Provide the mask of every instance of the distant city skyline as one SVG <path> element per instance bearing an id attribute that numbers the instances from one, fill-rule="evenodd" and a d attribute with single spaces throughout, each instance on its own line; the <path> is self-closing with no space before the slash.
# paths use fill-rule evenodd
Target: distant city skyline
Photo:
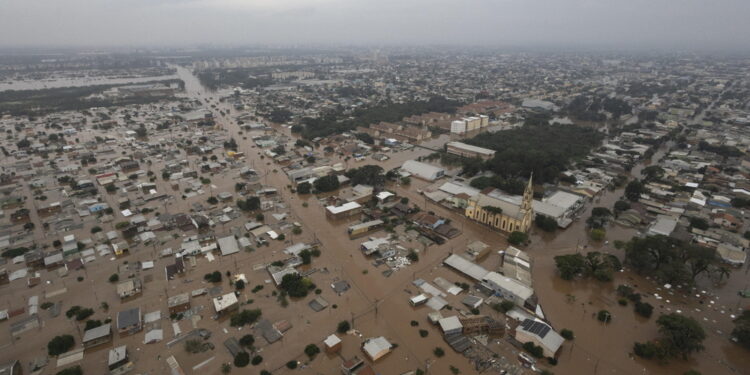
<path id="1" fill-rule="evenodd" d="M 750 0 L 703 0 L 635 0 L 625 1 L 603 0 L 478 0 L 455 1 L 441 0 L 148 0 L 38 0 L 34 1 L 0 0 L 0 47 L 88 47 L 221 45 L 226 46 L 268 44 L 301 45 L 319 44 L 326 45 L 447 45 L 513 47 L 584 47 L 641 49 L 750 50 L 750 27 L 746 21 L 750 8 Z"/>

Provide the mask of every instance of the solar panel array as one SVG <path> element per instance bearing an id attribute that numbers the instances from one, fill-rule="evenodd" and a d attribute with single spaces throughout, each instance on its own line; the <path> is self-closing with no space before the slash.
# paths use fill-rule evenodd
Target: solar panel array
<path id="1" fill-rule="evenodd" d="M 543 323 L 535 321 L 530 319 L 525 319 L 521 324 L 523 329 L 536 335 L 540 337 L 540 338 L 544 338 L 551 329 L 549 326 Z"/>

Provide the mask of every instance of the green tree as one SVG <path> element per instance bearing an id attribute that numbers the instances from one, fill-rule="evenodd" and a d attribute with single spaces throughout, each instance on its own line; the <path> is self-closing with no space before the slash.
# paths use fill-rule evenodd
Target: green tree
<path id="1" fill-rule="evenodd" d="M 442 348 L 438 347 L 436 347 L 435 349 L 434 347 L 433 353 L 435 356 L 439 358 L 444 356 L 445 354 L 444 350 Z"/>
<path id="2" fill-rule="evenodd" d="M 748 349 L 750 349 L 750 310 L 745 309 L 740 316 L 736 318 L 734 322 L 735 326 L 732 332 L 732 336 L 736 339 L 738 343 Z"/>
<path id="3" fill-rule="evenodd" d="M 247 366 L 250 361 L 250 357 L 248 352 L 244 351 L 242 351 L 236 354 L 233 361 L 235 367 L 242 368 Z"/>
<path id="4" fill-rule="evenodd" d="M 383 168 L 376 165 L 367 165 L 349 170 L 344 174 L 350 179 L 352 187 L 361 184 L 377 187 L 383 186 L 385 182 L 385 177 Z"/>
<path id="5" fill-rule="evenodd" d="M 691 353 L 701 351 L 705 348 L 702 343 L 706 336 L 705 332 L 699 323 L 695 319 L 676 313 L 661 315 L 656 322 L 659 327 L 659 331 L 661 335 L 660 343 L 670 356 L 679 356 L 686 360 Z"/>
<path id="6" fill-rule="evenodd" d="M 254 336 L 250 334 L 246 335 L 242 336 L 239 341 L 239 342 L 241 346 L 249 348 L 253 346 L 255 341 Z"/>
<path id="7" fill-rule="evenodd" d="M 556 220 L 551 217 L 541 214 L 536 214 L 534 221 L 536 226 L 546 232 L 554 232 L 558 227 Z"/>
<path id="8" fill-rule="evenodd" d="M 513 245 L 520 245 L 528 240 L 528 237 L 526 233 L 518 231 L 512 231 L 508 237 L 508 242 Z"/>
<path id="9" fill-rule="evenodd" d="M 574 334 L 572 330 L 568 329 L 562 329 L 560 333 L 561 336 L 567 340 L 574 340 Z"/>
<path id="10" fill-rule="evenodd" d="M 83 371 L 81 367 L 77 364 L 76 366 L 68 368 L 62 370 L 57 372 L 56 375 L 83 375 Z"/>
<path id="11" fill-rule="evenodd" d="M 261 309 L 253 309 L 249 310 L 243 310 L 234 314 L 230 318 L 230 326 L 235 327 L 241 327 L 245 325 L 253 324 L 259 319 L 262 314 Z"/>
<path id="12" fill-rule="evenodd" d="M 339 322 L 337 326 L 337 332 L 341 334 L 344 334 L 350 330 L 350 324 L 348 321 L 344 320 L 344 321 Z"/>
<path id="13" fill-rule="evenodd" d="M 577 275 L 582 273 L 585 269 L 585 261 L 583 255 L 577 253 L 574 254 L 555 256 L 554 260 L 561 277 L 565 280 L 571 280 Z"/>
<path id="14" fill-rule="evenodd" d="M 320 350 L 318 346 L 314 344 L 310 344 L 305 347 L 304 351 L 307 356 L 312 360 L 319 352 L 320 354 Z"/>
<path id="15" fill-rule="evenodd" d="M 590 236 L 592 240 L 597 241 L 603 241 L 606 235 L 606 231 L 603 229 L 592 229 L 590 232 Z"/>
<path id="16" fill-rule="evenodd" d="M 628 183 L 625 189 L 625 195 L 628 200 L 635 202 L 640 199 L 640 195 L 646 192 L 646 188 L 641 182 L 640 180 L 636 179 Z"/>
<path id="17" fill-rule="evenodd" d="M 314 185 L 315 189 L 319 192 L 328 192 L 333 191 L 339 188 L 339 181 L 337 175 L 328 175 L 323 177 L 319 178 L 314 181 Z"/>
<path id="18" fill-rule="evenodd" d="M 299 184 L 298 184 L 296 189 L 298 194 L 308 194 L 311 192 L 312 186 L 309 182 L 303 182 Z"/>
<path id="19" fill-rule="evenodd" d="M 54 337 L 47 345 L 48 351 L 49 356 L 57 356 L 66 352 L 73 348 L 75 344 L 75 340 L 73 336 L 68 334 Z"/>

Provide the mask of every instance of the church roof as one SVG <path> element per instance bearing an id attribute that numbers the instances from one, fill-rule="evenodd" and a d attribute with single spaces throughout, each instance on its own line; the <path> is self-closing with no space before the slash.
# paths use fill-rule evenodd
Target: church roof
<path id="1" fill-rule="evenodd" d="M 522 213 L 520 205 L 496 198 L 484 194 L 480 194 L 471 199 L 476 201 L 478 207 L 482 207 L 489 206 L 499 208 L 502 210 L 502 214 L 506 216 L 520 220 L 523 218 L 523 213 Z"/>

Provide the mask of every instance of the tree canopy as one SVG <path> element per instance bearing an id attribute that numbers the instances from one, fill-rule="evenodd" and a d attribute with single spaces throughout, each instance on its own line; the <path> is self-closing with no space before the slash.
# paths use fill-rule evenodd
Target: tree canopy
<path id="1" fill-rule="evenodd" d="M 369 185 L 375 187 L 383 186 L 385 182 L 385 177 L 383 168 L 376 165 L 367 165 L 349 170 L 344 174 L 350 179 L 352 187 L 360 184 Z"/>
<path id="2" fill-rule="evenodd" d="M 466 142 L 479 146 L 496 150 L 495 156 L 487 162 L 486 166 L 498 175 L 506 178 L 520 176 L 527 177 L 533 172 L 535 181 L 539 183 L 552 182 L 558 178 L 561 172 L 568 168 L 571 161 L 582 158 L 588 155 L 589 151 L 600 143 L 602 135 L 593 129 L 576 126 L 558 126 L 542 124 L 527 124 L 526 126 L 501 132 L 489 133 L 482 133 Z"/>

